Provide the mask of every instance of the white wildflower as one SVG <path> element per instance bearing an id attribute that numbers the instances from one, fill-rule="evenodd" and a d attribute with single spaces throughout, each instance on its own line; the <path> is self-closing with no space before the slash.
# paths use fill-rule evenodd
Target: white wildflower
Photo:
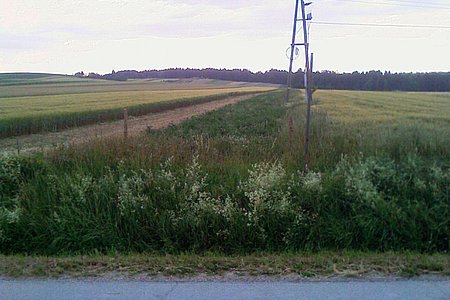
<path id="1" fill-rule="evenodd" d="M 310 170 L 303 178 L 303 187 L 307 190 L 320 192 L 322 189 L 322 185 L 321 187 L 322 180 L 321 175 L 322 174 L 311 171 Z"/>

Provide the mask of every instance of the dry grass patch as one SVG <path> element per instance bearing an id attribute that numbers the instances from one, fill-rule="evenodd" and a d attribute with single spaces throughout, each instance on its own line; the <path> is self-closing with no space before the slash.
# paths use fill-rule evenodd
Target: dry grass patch
<path id="1" fill-rule="evenodd" d="M 59 257 L 25 256 L 0 256 L 0 275 L 8 277 L 51 277 L 55 278 L 68 277 L 136 277 L 149 279 L 163 277 L 195 277 L 200 275 L 213 276 L 223 276 L 248 277 L 257 276 L 307 278 L 328 278 L 332 277 L 345 278 L 366 278 L 390 276 L 399 277 L 410 277 L 423 275 L 450 276 L 449 256 L 445 254 L 436 254 L 396 253 L 392 252 L 382 253 L 344 252 L 340 253 L 328 252 L 314 254 L 308 253 L 282 254 L 278 255 L 270 254 L 259 254 L 244 256 L 222 256 L 213 254 L 201 256 L 197 255 L 167 255 L 143 254 L 117 255 L 102 255 Z"/>

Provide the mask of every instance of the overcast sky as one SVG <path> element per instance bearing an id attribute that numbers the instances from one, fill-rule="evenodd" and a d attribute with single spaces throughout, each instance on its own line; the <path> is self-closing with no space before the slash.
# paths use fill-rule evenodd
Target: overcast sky
<path id="1" fill-rule="evenodd" d="M 0 0 L 0 72 L 46 72 L 72 74 L 78 71 L 108 73 L 112 70 L 134 69 L 138 70 L 183 67 L 247 68 L 254 71 L 272 69 L 288 69 L 286 50 L 290 44 L 295 0 L 56 0 Z M 312 50 L 315 54 L 315 69 L 345 72 L 357 70 L 428 71 L 450 71 L 450 29 L 388 28 L 352 26 L 336 26 L 312 24 L 310 30 Z M 417 0 L 317 0 L 309 7 L 316 22 L 378 23 L 383 24 L 412 24 L 450 26 L 450 3 L 446 0 L 421 1 Z M 296 69 L 303 65 L 301 57 L 296 60 Z"/>

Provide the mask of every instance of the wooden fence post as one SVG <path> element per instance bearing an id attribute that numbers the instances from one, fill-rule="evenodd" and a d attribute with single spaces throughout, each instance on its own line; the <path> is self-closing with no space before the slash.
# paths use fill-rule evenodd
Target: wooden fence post
<path id="1" fill-rule="evenodd" d="M 128 112 L 126 108 L 124 110 L 124 137 L 127 138 L 128 136 Z"/>

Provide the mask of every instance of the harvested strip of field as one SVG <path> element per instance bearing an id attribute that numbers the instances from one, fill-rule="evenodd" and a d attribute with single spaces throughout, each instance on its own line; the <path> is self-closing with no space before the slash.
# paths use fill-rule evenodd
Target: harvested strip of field
<path id="1" fill-rule="evenodd" d="M 93 125 L 70 129 L 64 131 L 30 135 L 0 140 L 0 149 L 8 152 L 17 151 L 38 151 L 52 146 L 55 147 L 62 144 L 70 144 L 84 142 L 94 138 L 103 138 L 123 135 L 124 131 L 123 120 L 113 122 Z M 158 113 L 136 117 L 130 116 L 128 123 L 128 135 L 134 135 L 142 133 L 148 129 L 146 128 L 157 129 L 164 128 L 172 124 L 178 124 L 185 120 L 195 116 L 249 99 L 258 94 L 256 93 L 230 97 L 220 100 L 178 108 Z"/>

